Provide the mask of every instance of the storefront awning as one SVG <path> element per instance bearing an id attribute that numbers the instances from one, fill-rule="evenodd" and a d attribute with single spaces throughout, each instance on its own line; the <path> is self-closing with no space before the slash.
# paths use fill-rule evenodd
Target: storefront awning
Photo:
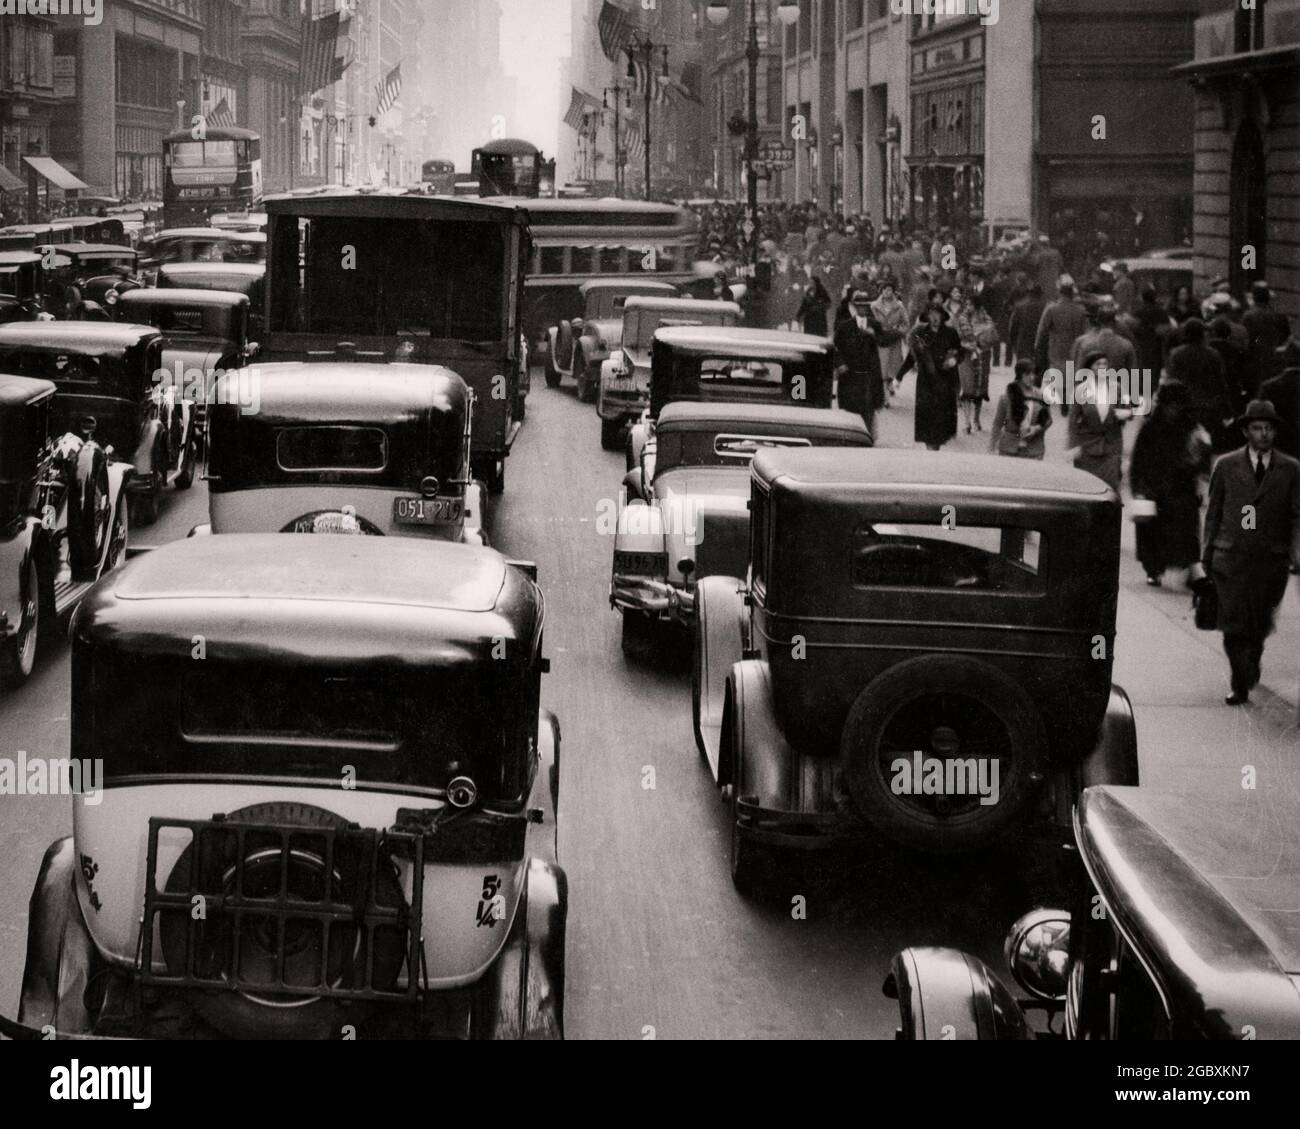
<path id="1" fill-rule="evenodd" d="M 56 187 L 65 190 L 85 190 L 89 186 L 67 170 L 52 158 L 39 156 L 25 156 L 24 160 L 26 164 L 33 168 L 43 177 Z"/>
<path id="2" fill-rule="evenodd" d="M 22 191 L 25 187 L 25 182 L 7 168 L 0 164 L 0 191 L 10 192 L 15 191 Z"/>

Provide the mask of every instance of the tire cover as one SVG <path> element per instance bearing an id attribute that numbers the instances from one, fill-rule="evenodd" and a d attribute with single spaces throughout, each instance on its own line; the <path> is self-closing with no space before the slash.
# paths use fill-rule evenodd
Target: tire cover
<path id="1" fill-rule="evenodd" d="M 570 370 L 571 366 L 574 343 L 574 337 L 569 320 L 564 320 L 559 323 L 557 339 L 555 365 L 556 369 Z"/>
<path id="2" fill-rule="evenodd" d="M 861 692 L 849 712 L 841 736 L 841 761 L 845 784 L 860 813 L 874 827 L 905 846 L 936 853 L 950 853 L 981 848 L 996 841 L 1022 821 L 1034 797 L 1046 751 L 1046 736 L 1042 718 L 1029 695 L 1000 669 L 980 660 L 960 655 L 929 655 L 913 658 L 884 671 Z M 1001 734 L 982 724 L 965 733 L 943 724 L 934 726 L 932 747 L 921 749 L 923 766 L 937 756 L 945 769 L 954 762 L 975 762 L 984 772 L 978 782 L 994 784 L 988 805 L 967 794 L 958 794 L 958 811 L 946 816 L 929 810 L 926 795 L 896 794 L 891 784 L 908 785 L 915 775 L 900 766 L 900 759 L 916 764 L 901 748 L 890 755 L 890 766 L 882 766 L 879 745 L 890 724 L 900 725 L 900 716 L 907 705 L 942 694 L 949 707 L 1000 724 Z M 979 753 L 1000 750 L 1006 755 L 981 757 Z"/>
<path id="3" fill-rule="evenodd" d="M 67 531 L 70 566 L 76 579 L 93 579 L 100 560 L 97 523 L 99 500 L 107 498 L 109 488 L 106 456 L 102 448 L 92 440 L 86 440 L 78 451 L 68 492 L 67 513 Z"/>

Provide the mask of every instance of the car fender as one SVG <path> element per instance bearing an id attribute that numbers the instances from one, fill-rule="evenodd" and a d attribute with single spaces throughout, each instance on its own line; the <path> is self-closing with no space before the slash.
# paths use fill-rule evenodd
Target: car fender
<path id="1" fill-rule="evenodd" d="M 547 331 L 547 349 L 550 361 L 553 367 L 556 367 L 557 359 L 558 331 L 558 326 L 550 326 Z"/>
<path id="2" fill-rule="evenodd" d="M 556 330 L 556 336 L 552 352 L 552 366 L 556 371 L 569 376 L 573 370 L 573 357 L 576 346 L 570 321 L 561 321 Z"/>
<path id="3" fill-rule="evenodd" d="M 612 381 L 614 372 L 620 363 L 622 355 L 621 350 L 615 350 L 610 356 L 601 362 L 599 378 L 597 386 L 597 413 L 601 418 L 605 418 L 605 395 L 608 384 Z"/>
<path id="4" fill-rule="evenodd" d="M 466 543 L 488 545 L 487 537 L 483 527 L 483 519 L 485 511 L 485 487 L 480 481 L 475 480 L 465 485 L 463 504 L 464 508 L 463 537 Z"/>
<path id="5" fill-rule="evenodd" d="M 702 579 L 696 584 L 692 682 L 694 725 L 697 747 L 705 758 L 716 781 L 721 785 L 727 768 L 721 755 L 721 734 L 727 683 L 733 665 L 742 659 L 746 643 L 747 614 L 744 602 L 743 582 L 733 577 L 711 576 Z"/>
<path id="6" fill-rule="evenodd" d="M 623 552 L 665 554 L 665 542 L 658 507 L 652 496 L 646 503 L 629 499 L 626 488 L 621 488 L 617 504 L 614 553 Z"/>
<path id="7" fill-rule="evenodd" d="M 1096 745 L 1081 765 L 1081 788 L 1099 784 L 1134 785 L 1139 784 L 1139 771 L 1136 726 L 1133 708 L 1129 697 L 1121 687 L 1112 684 L 1109 700 Z"/>
<path id="8" fill-rule="evenodd" d="M 83 1001 L 97 951 L 83 920 L 76 892 L 77 856 L 72 836 L 56 840 L 45 852 L 29 904 L 28 940 L 17 1021 L 33 1029 L 51 1026 L 58 1032 L 86 1032 L 91 1023 Z"/>
<path id="9" fill-rule="evenodd" d="M 631 470 L 640 465 L 642 452 L 649 437 L 649 429 L 644 422 L 637 422 L 629 429 L 628 444 L 628 452 L 627 469 Z"/>
<path id="10" fill-rule="evenodd" d="M 110 458 L 108 465 L 109 499 L 111 508 L 117 506 L 121 493 L 135 473 L 135 467 L 130 463 L 115 460 Z"/>
<path id="11" fill-rule="evenodd" d="M 157 437 L 160 433 L 166 434 L 161 420 L 154 418 L 146 421 L 141 429 L 139 441 L 132 462 L 136 476 L 147 479 L 154 473 L 154 449 Z M 167 467 L 158 468 L 162 474 L 166 475 Z"/>
<path id="12" fill-rule="evenodd" d="M 721 731 L 721 747 L 728 755 L 729 763 L 721 783 L 731 783 L 739 797 L 745 797 L 762 810 L 776 812 L 823 812 L 833 809 L 832 780 L 835 758 L 802 758 L 784 737 L 775 717 L 769 663 L 759 659 L 747 659 L 734 663 L 727 678 Z"/>
<path id="13" fill-rule="evenodd" d="M 996 975 L 979 959 L 952 948 L 919 947 L 905 949 L 895 955 L 882 990 L 887 997 L 898 1001 L 900 1017 L 897 1039 L 908 1041 L 953 1040 L 972 1041 L 1010 1041 L 1033 1040 L 1033 1034 L 1016 999 Z"/>
<path id="14" fill-rule="evenodd" d="M 7 613 L 0 623 L 0 636 L 5 636 L 19 631 L 22 612 L 22 579 L 31 555 L 40 551 L 37 535 L 40 525 L 36 518 L 29 517 L 23 521 L 14 535 L 0 543 L 0 612 Z M 49 563 L 38 558 L 38 568 Z"/>

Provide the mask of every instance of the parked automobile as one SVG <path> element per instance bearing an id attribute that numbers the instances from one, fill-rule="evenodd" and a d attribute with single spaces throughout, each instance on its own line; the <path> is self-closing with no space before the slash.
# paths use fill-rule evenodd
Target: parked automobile
<path id="1" fill-rule="evenodd" d="M 114 319 L 127 323 L 152 325 L 163 334 L 162 368 L 173 378 L 192 405 L 196 435 L 195 464 L 201 462 L 206 430 L 206 393 L 218 373 L 245 366 L 260 353 L 259 343 L 249 339 L 250 307 L 247 295 L 231 291 L 146 287 L 123 293 L 113 308 Z"/>
<path id="2" fill-rule="evenodd" d="M 67 310 L 66 316 L 91 320 L 108 320 L 110 307 L 116 302 L 119 295 L 140 285 L 136 276 L 138 255 L 131 247 L 108 244 L 79 242 L 59 245 L 38 245 L 35 252 L 44 258 L 46 286 L 75 287 L 80 297 L 80 308 Z M 52 298 L 47 304 L 54 308 L 57 304 Z"/>
<path id="3" fill-rule="evenodd" d="M 56 622 L 76 604 L 96 579 L 113 569 L 125 552 L 128 520 L 123 488 L 131 473 L 130 465 L 112 461 L 94 439 L 71 433 L 59 435 L 54 409 L 57 388 L 49 381 L 14 375 L 0 375 L 0 680 L 11 687 L 25 682 L 33 671 L 41 637 L 51 637 Z"/>
<path id="4" fill-rule="evenodd" d="M 245 231 L 215 226 L 165 229 L 146 241 L 141 249 L 141 269 L 148 283 L 156 285 L 156 271 L 164 263 L 193 262 L 249 264 L 264 263 L 266 259 L 266 235 L 263 229 Z"/>
<path id="5" fill-rule="evenodd" d="M 159 288 L 197 289 L 241 293 L 249 298 L 250 336 L 255 340 L 262 341 L 265 315 L 265 265 L 258 264 L 212 262 L 177 262 L 164 264 L 158 268 L 155 286 Z"/>
<path id="6" fill-rule="evenodd" d="M 602 364 L 621 334 L 623 306 L 632 295 L 674 297 L 681 293 L 673 283 L 654 281 L 632 281 L 625 279 L 598 279 L 585 282 L 579 288 L 584 304 L 583 317 L 561 321 L 547 330 L 548 347 L 545 357 L 545 379 L 548 387 L 558 387 L 563 377 L 571 377 L 577 384 L 579 399 L 586 402 L 595 398 Z"/>
<path id="7" fill-rule="evenodd" d="M 597 407 L 601 423 L 601 445 L 604 450 L 617 450 L 621 446 L 624 425 L 640 419 L 649 402 L 651 344 L 656 329 L 675 326 L 736 325 L 742 315 L 737 303 L 689 299 L 631 296 L 624 303 L 620 345 L 601 363 Z"/>
<path id="8" fill-rule="evenodd" d="M 834 382 L 832 345 L 826 338 L 790 332 L 733 327 L 675 327 L 656 330 L 652 340 L 650 396 L 646 412 L 629 430 L 626 464 L 629 471 L 639 465 L 642 448 L 653 435 L 656 420 L 663 407 L 672 402 L 787 404 L 792 406 L 830 408 L 833 402 Z"/>
<path id="9" fill-rule="evenodd" d="M 170 482 L 180 491 L 192 485 L 195 467 L 193 409 L 176 385 L 166 379 L 162 368 L 163 336 L 151 326 L 63 321 L 0 325 L 0 371 L 53 381 L 58 390 L 53 410 L 57 432 L 69 431 L 101 443 L 109 457 L 130 464 L 135 469 L 126 486 L 134 521 L 147 526 L 157 519 L 164 487 Z"/>
<path id="10" fill-rule="evenodd" d="M 1127 265 L 1129 275 L 1139 294 L 1147 288 L 1153 288 L 1162 301 L 1172 298 L 1182 286 L 1193 287 L 1193 264 L 1190 259 L 1179 255 L 1158 256 L 1115 260 L 1100 264 L 1100 271 L 1113 276 L 1115 263 L 1122 262 Z M 1088 301 L 1090 295 L 1084 294 L 1084 300 Z"/>
<path id="11" fill-rule="evenodd" d="M 56 840 L 44 854 L 30 904 L 27 951 L 17 1021 L 0 1020 L 0 1032 L 38 1039 L 46 1027 L 65 1037 L 309 1038 L 384 1037 L 561 1038 L 567 881 L 555 861 L 559 733 L 554 717 L 539 707 L 545 605 L 531 568 L 483 548 L 397 539 L 296 537 L 256 534 L 183 539 L 138 556 L 84 599 L 71 624 L 71 757 L 103 764 L 98 797 L 73 796 L 72 836 Z"/>
<path id="12" fill-rule="evenodd" d="M 442 366 L 402 363 L 285 363 L 259 365 L 255 373 L 235 371 L 220 376 L 209 399 L 209 525 L 198 532 L 358 533 L 485 543 L 482 525 L 485 489 L 471 478 L 472 395 L 460 377 Z"/>
<path id="13" fill-rule="evenodd" d="M 1036 469 L 1031 486 L 1009 460 L 905 451 L 760 451 L 752 463 L 750 568 L 746 579 L 713 576 L 697 583 L 693 696 L 697 744 L 732 805 L 732 874 L 738 888 L 754 892 L 785 849 L 814 849 L 840 839 L 873 834 L 928 853 L 967 852 L 1012 839 L 1060 839 L 1079 789 L 1089 783 L 1137 783 L 1136 738 L 1129 699 L 1111 683 L 1119 569 L 1120 503 L 1114 492 L 1088 473 L 1048 464 Z"/>
<path id="14" fill-rule="evenodd" d="M 708 576 L 744 576 L 748 564 L 749 536 L 750 461 L 759 450 L 824 446 L 871 446 L 872 439 L 861 416 L 836 410 L 771 405 L 678 403 L 663 408 L 654 439 L 643 449 L 641 465 L 627 475 L 619 499 L 610 590 L 610 605 L 621 613 L 624 650 L 631 652 L 653 644 L 662 625 L 690 626 L 694 619 L 694 596 L 698 583 Z"/>
<path id="15" fill-rule="evenodd" d="M 0 322 L 35 320 L 44 310 L 43 296 L 45 288 L 42 257 L 30 251 L 0 251 Z"/>
<path id="16" fill-rule="evenodd" d="M 884 991 L 899 1002 L 899 1039 L 1012 1040 L 1038 1038 L 1127 1041 L 1300 1039 L 1300 950 L 1293 925 L 1300 876 L 1294 863 L 1294 805 L 1261 821 L 1258 810 L 1146 788 L 1104 786 L 1085 790 L 1075 815 L 1074 832 L 1079 862 L 1063 908 L 1038 908 L 1019 918 L 1008 934 L 1003 951 L 1019 995 L 978 958 L 949 948 L 908 948 L 896 955 Z"/>

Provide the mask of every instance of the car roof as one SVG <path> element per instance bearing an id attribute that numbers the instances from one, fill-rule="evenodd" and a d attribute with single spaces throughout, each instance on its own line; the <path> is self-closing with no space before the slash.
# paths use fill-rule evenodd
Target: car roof
<path id="1" fill-rule="evenodd" d="M 416 188 L 374 187 L 346 187 L 332 185 L 298 189 L 264 197 L 263 208 L 268 215 L 339 216 L 354 216 L 358 214 L 357 203 L 372 199 L 384 201 L 393 217 L 408 215 L 413 218 L 434 217 L 472 221 L 498 221 L 523 226 L 527 220 L 520 201 L 512 198 L 502 201 L 472 197 L 431 196 Z"/>
<path id="2" fill-rule="evenodd" d="M 162 288 L 142 287 L 125 291 L 118 295 L 118 306 L 127 307 L 134 305 L 201 306 L 213 306 L 226 307 L 234 305 L 249 305 L 248 295 L 239 292 L 208 289 L 173 287 Z"/>
<path id="3" fill-rule="evenodd" d="M 590 279 L 579 285 L 579 290 L 584 296 L 590 292 L 611 290 L 626 293 L 630 296 L 639 294 L 647 296 L 658 293 L 677 295 L 680 291 L 679 287 L 669 282 L 657 280 L 598 279 Z"/>
<path id="4" fill-rule="evenodd" d="M 97 585 L 81 604 L 72 623 L 73 646 L 189 657 L 195 633 L 204 636 L 209 661 L 304 662 L 382 663 L 401 670 L 487 661 L 494 639 L 532 638 L 542 609 L 540 591 L 523 573 L 490 548 L 419 538 L 327 534 L 233 533 L 185 538 L 138 555 Z"/>
<path id="5" fill-rule="evenodd" d="M 738 316 L 741 312 L 738 304 L 730 301 L 706 300 L 695 299 L 688 297 L 662 297 L 647 295 L 633 295 L 628 297 L 624 307 L 624 313 L 642 309 L 688 313 L 693 312 L 709 312 L 714 313 L 728 311 Z"/>
<path id="6" fill-rule="evenodd" d="M 1158 979 L 1172 1013 L 1188 1033 L 1239 1038 L 1248 1026 L 1261 1038 L 1300 1038 L 1300 990 L 1287 976 L 1300 974 L 1300 932 L 1295 923 L 1300 904 L 1300 805 L 1282 796 L 1263 804 L 1248 795 L 1236 801 L 1217 794 L 1211 798 L 1144 788 L 1105 786 L 1085 790 L 1076 817 L 1076 835 L 1083 860 L 1116 925 Z"/>
<path id="7" fill-rule="evenodd" d="M 704 356 L 724 354 L 728 357 L 778 360 L 809 352 L 830 355 L 832 343 L 823 337 L 785 331 L 757 329 L 739 326 L 699 326 L 695 327 L 667 327 L 656 330 L 654 339 L 680 352 Z"/>
<path id="8" fill-rule="evenodd" d="M 156 327 L 130 323 L 77 321 L 18 322 L 0 326 L 0 346 L 11 344 L 76 351 L 95 352 L 108 348 L 123 348 L 135 345 L 147 338 L 162 336 Z"/>
<path id="9" fill-rule="evenodd" d="M 46 380 L 18 375 L 0 374 L 0 408 L 18 406 L 26 406 L 56 392 L 56 385 Z"/>
<path id="10" fill-rule="evenodd" d="M 1186 273 L 1190 279 L 1193 273 L 1193 261 L 1185 259 L 1155 257 L 1157 258 L 1122 258 L 1115 261 L 1125 263 L 1129 271 L 1148 270 L 1181 273 Z"/>
<path id="11" fill-rule="evenodd" d="M 781 479 L 783 487 L 798 494 L 860 489 L 863 493 L 896 496 L 901 489 L 936 488 L 953 491 L 954 497 L 985 493 L 991 496 L 1010 492 L 1023 499 L 1027 495 L 1091 501 L 1118 501 L 1108 486 L 1095 476 L 1075 468 L 1048 463 L 1036 465 L 1031 476 L 1015 460 L 991 458 L 985 455 L 932 452 L 909 449 L 877 449 L 870 451 L 842 451 L 826 449 L 815 451 L 761 451 L 753 463 L 755 475 L 766 484 Z"/>
<path id="12" fill-rule="evenodd" d="M 210 275 L 214 277 L 225 275 L 242 279 L 259 277 L 265 274 L 266 267 L 264 263 L 196 262 L 172 262 L 161 264 L 158 268 L 159 272 L 171 276 L 200 275 Z"/>
<path id="13" fill-rule="evenodd" d="M 787 427 L 801 434 L 812 431 L 841 434 L 847 437 L 871 437 L 861 415 L 841 410 L 793 406 L 784 404 L 749 404 L 672 402 L 662 409 L 656 424 L 656 435 L 674 430 L 711 431 L 760 427 Z"/>
<path id="14" fill-rule="evenodd" d="M 82 255 L 101 254 L 114 257 L 127 256 L 135 256 L 138 252 L 133 248 L 128 246 L 89 242 L 76 242 L 60 244 L 42 244 L 37 246 L 52 247 L 57 253 Z"/>
<path id="15" fill-rule="evenodd" d="M 437 365 L 407 363 L 336 362 L 277 362 L 255 366 L 258 396 L 257 421 L 270 424 L 287 421 L 322 422 L 345 420 L 380 423 L 410 421 L 414 409 L 430 406 L 463 410 L 468 397 L 465 384 L 453 370 Z M 220 390 L 226 382 L 238 387 L 249 378 L 246 370 L 233 370 L 219 377 L 214 397 L 222 403 Z M 227 402 L 241 402 L 238 397 L 230 397 Z"/>
<path id="16" fill-rule="evenodd" d="M 209 239 L 213 241 L 263 243 L 267 242 L 265 231 L 241 231 L 225 228 L 203 227 L 164 229 L 150 238 L 149 243 L 170 239 Z"/>
<path id="17" fill-rule="evenodd" d="M 0 251 L 0 266 L 19 265 L 42 261 L 42 256 L 26 251 Z"/>

